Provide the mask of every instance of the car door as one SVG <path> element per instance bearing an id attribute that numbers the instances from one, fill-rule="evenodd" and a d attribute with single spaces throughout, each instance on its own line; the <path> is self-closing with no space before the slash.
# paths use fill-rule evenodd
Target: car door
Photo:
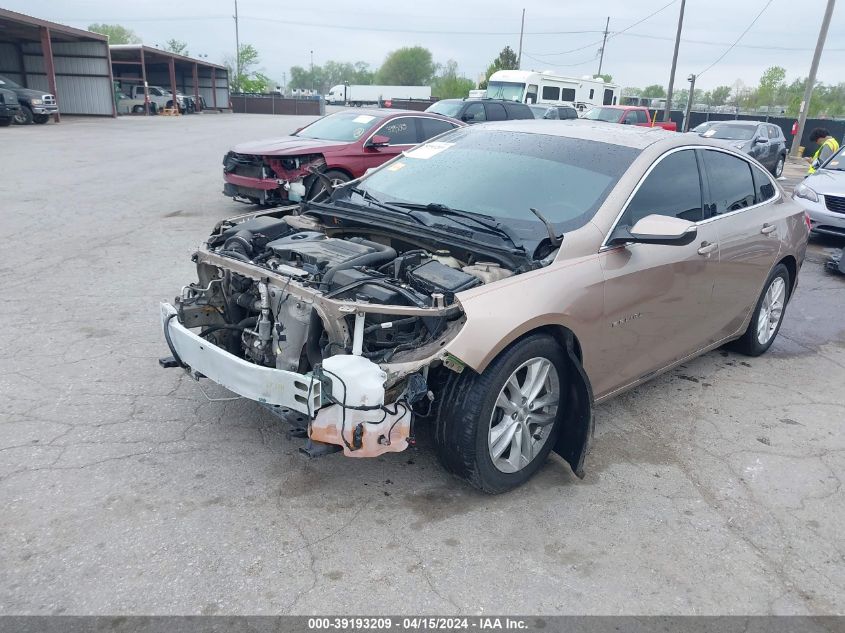
<path id="1" fill-rule="evenodd" d="M 363 155 L 364 171 L 370 168 L 378 166 L 402 152 L 418 144 L 419 133 L 417 129 L 416 121 L 417 117 L 404 116 L 389 119 L 374 131 L 364 144 Z M 389 143 L 385 146 L 373 147 L 369 145 L 374 136 L 383 136 L 389 138 Z"/>
<path id="2" fill-rule="evenodd" d="M 706 177 L 705 216 L 702 226 L 713 226 L 718 234 L 720 281 L 714 293 L 715 314 L 721 339 L 738 332 L 747 315 L 756 304 L 765 281 L 776 261 L 780 250 L 780 237 L 787 229 L 785 221 L 777 219 L 777 213 L 772 206 L 779 197 L 779 192 L 769 174 L 739 156 L 716 149 L 699 150 Z"/>
<path id="3" fill-rule="evenodd" d="M 467 105 L 463 113 L 460 118 L 463 121 L 470 124 L 486 121 L 486 118 L 484 106 L 481 102 L 474 102 Z"/>
<path id="4" fill-rule="evenodd" d="M 508 118 L 505 108 L 501 103 L 485 103 L 484 105 L 486 112 L 486 120 L 491 121 L 502 121 Z"/>
<path id="5" fill-rule="evenodd" d="M 770 161 L 770 144 L 768 132 L 766 125 L 759 125 L 753 139 L 751 149 L 749 154 L 761 163 L 771 168 Z"/>
<path id="6" fill-rule="evenodd" d="M 770 143 L 771 163 L 770 167 L 773 169 L 786 148 L 786 141 L 781 129 L 777 126 L 770 124 L 766 127 L 768 127 Z"/>
<path id="7" fill-rule="evenodd" d="M 711 300 L 717 280 L 719 246 L 715 226 L 704 224 L 698 227 L 696 238 L 687 245 L 631 244 L 610 248 L 604 246 L 599 255 L 605 278 L 603 326 L 606 334 L 597 353 L 596 394 L 602 396 L 644 378 L 708 345 L 717 338 Z M 669 151 L 654 163 L 625 206 L 615 226 L 630 226 L 643 217 L 653 214 L 672 216 L 695 222 L 703 220 L 703 196 L 701 175 L 696 154 L 692 148 Z"/>

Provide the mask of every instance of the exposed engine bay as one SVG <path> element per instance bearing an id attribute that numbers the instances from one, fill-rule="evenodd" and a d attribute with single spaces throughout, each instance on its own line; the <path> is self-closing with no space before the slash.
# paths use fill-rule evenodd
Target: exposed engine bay
<path id="1" fill-rule="evenodd" d="M 432 411 L 434 371 L 464 369 L 452 364 L 442 347 L 462 328 L 463 315 L 457 295 L 463 291 L 507 278 L 539 265 L 513 269 L 502 262 L 490 261 L 467 248 L 441 249 L 427 247 L 432 240 L 366 227 L 323 225 L 317 217 L 290 213 L 290 208 L 222 221 L 195 256 L 200 281 L 185 286 L 173 306 L 162 305 L 165 336 L 179 365 L 191 369 L 179 356 L 192 355 L 195 364 L 208 366 L 193 369 L 244 395 L 236 380 L 289 382 L 295 397 L 273 395 L 277 385 L 247 396 L 278 408 L 281 403 L 309 417 L 307 432 L 312 446 L 335 445 L 351 456 L 369 456 L 407 448 L 413 415 Z M 224 366 L 225 358 L 209 362 L 201 355 L 220 350 L 236 358 L 237 377 Z"/>

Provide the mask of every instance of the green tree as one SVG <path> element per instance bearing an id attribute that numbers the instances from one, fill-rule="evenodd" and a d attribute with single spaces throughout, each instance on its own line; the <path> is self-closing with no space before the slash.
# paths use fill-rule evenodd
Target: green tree
<path id="1" fill-rule="evenodd" d="M 517 69 L 518 65 L 518 59 L 515 53 L 509 46 L 505 46 L 499 54 L 488 67 L 485 73 L 485 79 L 479 84 L 479 88 L 486 89 L 490 76 L 494 73 L 500 70 L 508 70 Z"/>
<path id="2" fill-rule="evenodd" d="M 654 84 L 645 87 L 642 91 L 640 96 L 647 98 L 662 98 L 666 97 L 666 92 L 663 86 L 658 84 Z"/>
<path id="3" fill-rule="evenodd" d="M 637 97 L 642 96 L 642 89 L 635 87 L 624 87 L 621 94 L 624 96 Z"/>
<path id="4" fill-rule="evenodd" d="M 136 44 L 141 43 L 141 38 L 136 35 L 133 31 L 120 25 L 100 24 L 95 23 L 88 26 L 87 30 L 104 35 L 108 36 L 110 45 L 131 44 Z"/>
<path id="5" fill-rule="evenodd" d="M 731 87 L 723 85 L 724 86 L 718 86 L 708 93 L 709 99 L 709 104 L 715 106 L 725 105 L 731 93 Z"/>
<path id="6" fill-rule="evenodd" d="M 466 97 L 470 90 L 474 88 L 475 84 L 472 80 L 462 75 L 458 75 L 458 66 L 456 61 L 449 59 L 445 65 L 440 67 L 437 75 L 432 79 L 431 84 L 432 94 L 442 99 L 447 98 L 455 98 Z"/>
<path id="7" fill-rule="evenodd" d="M 428 85 L 433 77 L 436 70 L 436 66 L 433 61 L 431 52 L 423 47 L 416 46 L 414 47 L 404 47 L 389 53 L 376 75 L 378 84 L 389 85 Z"/>
<path id="8" fill-rule="evenodd" d="M 785 69 L 778 66 L 774 66 L 767 69 L 762 76 L 754 100 L 758 106 L 770 106 L 774 105 L 775 98 L 783 86 L 786 75 Z"/>
<path id="9" fill-rule="evenodd" d="M 188 46 L 186 42 L 175 39 L 169 39 L 166 43 L 165 50 L 179 55 L 188 56 L 189 52 L 187 46 Z"/>
<path id="10" fill-rule="evenodd" d="M 268 77 L 259 72 L 259 54 L 256 48 L 250 44 L 241 44 L 239 51 L 239 60 L 235 60 L 231 56 L 226 58 L 224 63 L 229 73 L 231 91 L 236 92 L 264 92 L 271 82 Z"/>

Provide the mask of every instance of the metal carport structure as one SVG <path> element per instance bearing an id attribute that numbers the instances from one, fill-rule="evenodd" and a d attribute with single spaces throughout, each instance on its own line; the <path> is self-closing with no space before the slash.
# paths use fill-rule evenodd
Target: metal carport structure
<path id="1" fill-rule="evenodd" d="M 135 84 L 160 86 L 174 93 L 178 92 L 198 98 L 202 96 L 207 107 L 213 109 L 230 109 L 228 70 L 223 66 L 184 56 L 141 44 L 110 46 L 113 77 L 121 84 L 121 88 Z"/>
<path id="2" fill-rule="evenodd" d="M 107 36 L 70 27 L 0 8 L 0 73 L 23 86 L 55 95 L 60 113 L 116 116 Z M 57 113 L 56 122 L 61 117 Z"/>

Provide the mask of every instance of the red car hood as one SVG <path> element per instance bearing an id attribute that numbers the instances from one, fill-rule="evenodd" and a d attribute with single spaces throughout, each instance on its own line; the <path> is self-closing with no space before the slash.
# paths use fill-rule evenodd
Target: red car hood
<path id="1" fill-rule="evenodd" d="M 260 155 L 264 156 L 271 155 L 298 155 L 310 153 L 321 153 L 341 149 L 349 145 L 349 143 L 338 141 L 334 141 L 306 138 L 294 136 L 287 136 L 282 138 L 244 143 L 235 146 L 232 151 L 239 154 Z"/>

